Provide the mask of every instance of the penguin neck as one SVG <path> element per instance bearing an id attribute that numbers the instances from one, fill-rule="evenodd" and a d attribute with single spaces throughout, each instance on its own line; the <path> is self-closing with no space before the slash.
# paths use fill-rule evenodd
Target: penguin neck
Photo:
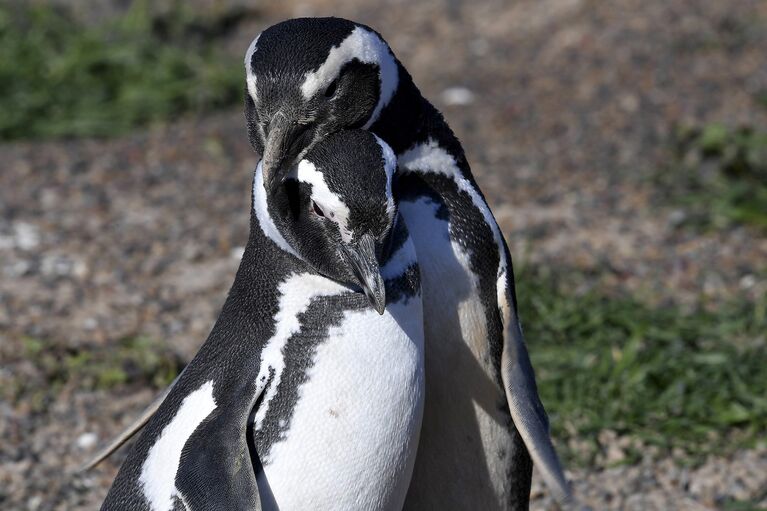
<path id="1" fill-rule="evenodd" d="M 224 306 L 220 320 L 250 323 L 262 315 L 243 314 L 242 310 L 250 310 L 245 304 L 264 303 L 275 300 L 277 296 L 277 286 L 292 274 L 311 274 L 315 273 L 303 259 L 295 255 L 295 251 L 281 235 L 268 212 L 260 162 L 254 177 L 250 213 L 250 233 L 235 278 Z"/>
<path id="2" fill-rule="evenodd" d="M 460 144 L 440 113 L 428 100 L 424 98 L 408 72 L 398 60 L 399 81 L 397 89 L 389 104 L 384 108 L 380 116 L 370 129 L 388 143 L 398 156 L 417 144 L 425 142 L 431 139 L 451 154 L 462 168 L 464 157 Z"/>
<path id="3" fill-rule="evenodd" d="M 257 166 L 253 182 L 252 204 L 251 211 L 251 242 L 255 235 L 257 239 L 259 234 L 264 238 L 258 241 L 262 244 L 272 244 L 278 249 L 306 265 L 306 262 L 286 239 L 280 231 L 272 216 L 268 202 L 267 192 L 264 186 L 262 162 L 260 161 Z"/>

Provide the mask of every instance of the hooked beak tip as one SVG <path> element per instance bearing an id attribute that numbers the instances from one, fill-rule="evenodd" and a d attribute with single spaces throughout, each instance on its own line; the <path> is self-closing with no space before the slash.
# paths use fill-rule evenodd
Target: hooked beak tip
<path id="1" fill-rule="evenodd" d="M 386 305 L 385 301 L 385 297 L 384 293 L 380 293 L 380 298 L 378 297 L 369 298 L 374 308 L 380 315 L 384 315 Z"/>
<path id="2" fill-rule="evenodd" d="M 379 272 L 374 275 L 370 275 L 366 278 L 363 278 L 361 283 L 365 294 L 371 305 L 380 315 L 384 314 L 386 306 L 386 299 L 385 286 Z"/>
<path id="3" fill-rule="evenodd" d="M 385 313 L 386 301 L 385 283 L 380 270 L 376 255 L 375 239 L 366 233 L 354 247 L 346 251 L 346 255 L 355 275 L 357 283 L 362 287 L 364 293 L 371 305 L 381 316 Z"/>

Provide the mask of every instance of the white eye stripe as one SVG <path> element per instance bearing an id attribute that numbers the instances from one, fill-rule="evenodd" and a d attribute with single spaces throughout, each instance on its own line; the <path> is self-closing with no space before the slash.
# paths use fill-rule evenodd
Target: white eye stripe
<path id="1" fill-rule="evenodd" d="M 391 147 L 376 135 L 373 134 L 382 151 L 384 162 L 384 167 L 387 177 L 386 184 L 387 214 L 391 220 L 393 219 L 396 211 L 396 207 L 394 201 L 392 187 L 392 180 L 397 168 L 397 159 Z"/>
<path id="2" fill-rule="evenodd" d="M 367 129 L 376 121 L 382 110 L 389 102 L 393 96 L 398 84 L 398 69 L 394 57 L 386 44 L 374 33 L 361 27 L 356 27 L 348 37 L 338 46 L 331 49 L 325 61 L 316 71 L 307 73 L 304 82 L 301 87 L 302 96 L 308 100 L 320 91 L 325 89 L 339 74 L 344 65 L 357 58 L 360 62 L 374 64 L 379 66 L 380 92 L 379 101 L 363 129 Z"/>
<path id="3" fill-rule="evenodd" d="M 256 76 L 252 73 L 251 64 L 253 55 L 257 50 L 257 44 L 261 34 L 259 34 L 251 43 L 245 55 L 244 62 L 246 73 L 246 83 L 248 91 L 254 101 L 258 100 L 257 99 Z"/>
<path id="4" fill-rule="evenodd" d="M 315 165 L 307 160 L 301 160 L 298 165 L 296 177 L 299 181 L 312 185 L 311 198 L 322 210 L 327 218 L 329 218 L 337 224 L 342 238 L 346 242 L 350 242 L 352 238 L 352 231 L 348 228 L 350 212 L 349 209 L 339 196 L 330 190 L 324 179 L 323 174 L 316 169 Z"/>

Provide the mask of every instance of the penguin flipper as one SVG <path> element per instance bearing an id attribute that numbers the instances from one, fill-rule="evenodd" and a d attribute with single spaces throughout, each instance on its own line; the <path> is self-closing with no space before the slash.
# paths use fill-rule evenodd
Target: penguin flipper
<path id="1" fill-rule="evenodd" d="M 563 472 L 558 456 L 550 438 L 548 417 L 539 397 L 533 368 L 526 348 L 522 331 L 516 309 L 516 299 L 514 295 L 513 278 L 511 271 L 507 271 L 499 280 L 498 301 L 504 321 L 504 339 L 501 363 L 501 374 L 512 419 L 524 442 L 534 463 L 554 497 L 560 504 L 569 505 L 574 503 L 572 494 Z M 511 259 L 506 248 L 507 259 Z M 510 261 L 506 268 L 511 268 Z"/>
<path id="2" fill-rule="evenodd" d="M 201 424 L 187 442 L 182 452 L 180 465 L 176 477 L 175 484 L 187 511 L 248 511 L 261 509 L 259 492 L 245 432 L 248 415 L 232 418 L 225 407 L 217 409 L 205 422 Z"/>
<path id="3" fill-rule="evenodd" d="M 162 393 L 153 400 L 132 423 L 115 437 L 104 447 L 100 450 L 89 460 L 78 468 L 77 472 L 84 472 L 92 469 L 116 451 L 144 427 L 153 415 L 155 414 L 178 380 L 180 375 L 179 374 L 168 386 Z"/>
<path id="4" fill-rule="evenodd" d="M 184 445 L 175 479 L 175 486 L 187 511 L 261 511 L 261 501 L 253 458 L 256 454 L 255 447 L 251 444 L 249 431 L 252 416 L 257 410 L 257 403 L 264 390 L 266 379 L 256 377 L 261 368 L 258 364 L 239 371 L 236 363 L 231 365 L 221 391 L 216 395 L 221 401 L 212 412 L 195 430 Z"/>

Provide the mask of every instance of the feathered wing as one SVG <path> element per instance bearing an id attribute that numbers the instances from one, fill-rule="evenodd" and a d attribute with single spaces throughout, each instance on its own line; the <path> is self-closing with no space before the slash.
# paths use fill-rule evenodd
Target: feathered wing
<path id="1" fill-rule="evenodd" d="M 220 413 L 213 415 L 198 428 L 186 444 L 182 453 L 180 466 L 176 476 L 176 486 L 187 511 L 252 511 L 261 509 L 259 493 L 247 438 L 246 426 L 250 412 L 241 406 L 236 409 L 222 408 Z"/>
<path id="2" fill-rule="evenodd" d="M 258 364 L 244 363 L 253 357 L 231 357 L 228 362 L 220 359 L 222 370 L 211 371 L 198 355 L 170 388 L 166 397 L 155 413 L 151 414 L 146 426 L 120 470 L 102 506 L 102 510 L 133 509 L 165 510 L 177 508 L 180 502 L 187 511 L 227 510 L 248 511 L 260 509 L 260 499 L 248 436 L 249 420 L 264 387 L 263 380 L 258 378 Z"/>
<path id="3" fill-rule="evenodd" d="M 184 445 L 175 479 L 175 486 L 182 501 L 188 511 L 252 511 L 262 509 L 253 457 L 255 453 L 249 442 L 249 428 L 258 400 L 264 389 L 264 379 L 257 377 L 259 368 L 233 361 L 224 372 L 222 389 L 217 394 L 218 403 L 215 409 L 196 429 Z"/>
<path id="4" fill-rule="evenodd" d="M 504 254 L 506 258 L 506 270 L 501 273 L 497 283 L 498 303 L 504 327 L 503 333 L 504 337 L 501 364 L 501 375 L 512 419 L 524 442 L 534 463 L 556 500 L 563 504 L 573 503 L 573 498 L 554 447 L 550 438 L 548 417 L 539 397 L 533 368 L 526 347 L 516 307 L 511 257 L 504 241 Z"/>

